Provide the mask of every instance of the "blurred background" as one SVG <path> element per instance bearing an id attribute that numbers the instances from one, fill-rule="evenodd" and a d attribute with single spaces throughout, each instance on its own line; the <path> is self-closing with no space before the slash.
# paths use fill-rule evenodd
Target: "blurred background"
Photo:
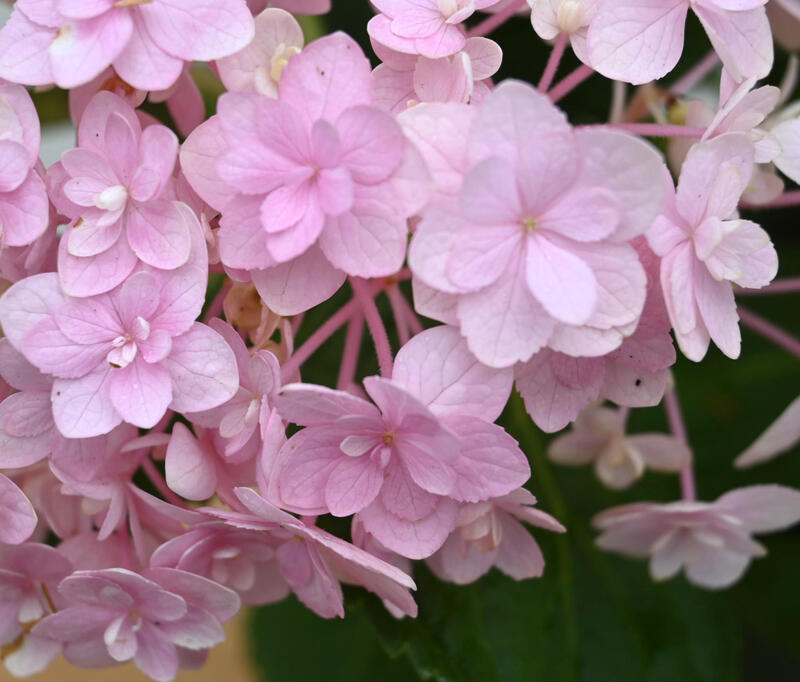
<path id="1" fill-rule="evenodd" d="M 548 561 L 543 579 L 517 583 L 496 572 L 465 588 L 441 583 L 420 565 L 416 572 L 420 618 L 396 622 L 371 595 L 348 590 L 346 620 L 324 622 L 293 599 L 246 613 L 229 625 L 229 642 L 213 651 L 203 671 L 182 673 L 179 680 L 238 682 L 324 682 L 440 680 L 450 682 L 795 682 L 800 679 L 800 593 L 796 586 L 800 570 L 800 528 L 762 538 L 770 556 L 754 562 L 742 581 L 728 591 L 710 592 L 690 587 L 682 577 L 663 584 L 652 583 L 646 565 L 594 550 L 590 518 L 605 508 L 635 501 L 671 501 L 679 495 L 678 477 L 650 474 L 623 494 L 602 489 L 590 469 L 556 469 L 544 456 L 548 439 L 533 426 L 515 396 L 503 417 L 504 426 L 521 442 L 533 465 L 531 487 L 541 506 L 567 526 L 569 534 L 557 537 L 534 531 Z M 699 498 L 711 501 L 728 489 L 756 483 L 778 483 L 800 488 L 800 448 L 751 470 L 735 470 L 731 463 L 797 395 L 800 388 L 800 361 L 745 329 L 742 357 L 734 363 L 713 349 L 700 366 L 679 358 L 675 376 L 695 456 Z M 549 52 L 525 19 L 514 19 L 492 35 L 506 55 L 499 76 L 537 82 Z M 800 228 L 797 209 L 751 211 L 745 216 L 762 224 L 771 235 L 781 257 L 780 277 L 800 276 Z M 48 166 L 75 141 L 64 92 L 55 90 L 35 95 L 44 125 L 43 161 Z M 365 26 L 372 13 L 367 0 L 336 0 L 330 16 L 303 21 L 307 40 L 334 30 L 344 30 L 358 40 L 372 59 Z M 611 83 L 596 75 L 560 103 L 574 123 L 602 122 L 607 118 L 611 97 Z M 743 305 L 800 336 L 799 295 L 742 297 Z M 61 661 L 36 679 L 45 682 L 143 679 L 135 669 L 126 667 L 96 672 L 73 670 Z M 304 373 L 318 383 L 336 384 L 336 364 L 343 342 L 342 332 L 308 362 Z M 673 79 L 704 57 L 710 46 L 693 16 L 689 23 L 684 56 Z M 630 431 L 667 431 L 662 408 L 632 411 Z M 341 291 L 332 301 L 305 316 L 300 342 L 350 294 Z M 219 86 L 210 72 L 201 68 L 195 75 L 206 93 L 210 114 Z M 368 345 L 361 360 L 362 376 L 378 371 Z M 773 80 L 778 83 L 786 68 L 787 56 L 778 50 Z M 578 64 L 569 54 L 558 73 L 562 77 Z M 347 523 L 326 523 L 326 527 L 348 537 Z M 702 86 L 715 99 L 717 73 Z M 166 110 L 148 104 L 146 109 L 168 122 Z"/>

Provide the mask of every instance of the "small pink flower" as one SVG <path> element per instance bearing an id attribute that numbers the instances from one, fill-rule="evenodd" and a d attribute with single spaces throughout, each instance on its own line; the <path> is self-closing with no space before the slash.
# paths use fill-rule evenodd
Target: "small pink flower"
<path id="1" fill-rule="evenodd" d="M 544 558 L 536 541 L 522 525 L 521 521 L 555 532 L 563 533 L 567 530 L 551 516 L 533 507 L 536 503 L 534 496 L 527 490 L 520 488 L 502 497 L 483 502 L 462 505 L 459 512 L 456 528 L 441 548 L 425 561 L 431 569 L 441 579 L 460 584 L 467 584 L 475 581 L 495 566 L 505 574 L 518 581 L 542 576 L 544 569 Z"/>
<path id="2" fill-rule="evenodd" d="M 33 635 L 62 643 L 65 658 L 75 665 L 85 667 L 107 666 L 132 660 L 141 671 L 158 682 L 167 682 L 173 679 L 181 666 L 183 657 L 193 652 L 210 648 L 225 640 L 222 624 L 234 616 L 241 606 L 236 593 L 205 578 L 180 570 L 165 568 L 147 569 L 140 575 L 122 568 L 91 571 L 78 571 L 60 582 L 59 593 L 68 605 L 35 626 Z"/>
<path id="3" fill-rule="evenodd" d="M 698 586 L 713 589 L 726 588 L 741 578 L 752 558 L 766 555 L 765 548 L 750 538 L 753 533 L 773 532 L 794 525 L 800 518 L 800 491 L 776 485 L 763 485 L 738 489 L 725 494 L 712 503 L 681 501 L 667 504 L 641 503 L 610 509 L 596 516 L 593 523 L 602 533 L 596 541 L 600 548 L 636 557 L 650 557 L 650 573 L 655 580 L 665 580 L 684 570 L 689 581 Z"/>
<path id="4" fill-rule="evenodd" d="M 684 164 L 676 193 L 670 186 L 664 211 L 647 234 L 648 242 L 655 253 L 661 257 L 661 282 L 666 305 L 678 344 L 688 359 L 699 361 L 705 356 L 711 339 L 730 358 L 739 357 L 741 341 L 732 283 L 748 288 L 760 288 L 769 283 L 778 271 L 777 255 L 768 234 L 754 222 L 735 218 L 738 201 L 753 175 L 754 152 L 752 143 L 744 133 L 727 133 L 708 142 L 698 144 L 689 153 Z"/>
<path id="5" fill-rule="evenodd" d="M 17 2 L 11 17 L 0 32 L 0 78 L 27 85 L 45 85 L 54 83 L 66 89 L 86 84 L 110 65 L 128 83 L 141 90 L 163 90 L 171 87 L 181 74 L 185 61 L 207 61 L 231 54 L 249 44 L 254 32 L 253 20 L 244 0 L 157 0 L 120 3 L 113 0 L 99 0 L 88 3 L 81 0 L 23 0 Z"/>
<path id="6" fill-rule="evenodd" d="M 544 40 L 554 40 L 560 33 L 569 36 L 571 46 L 576 56 L 584 63 L 589 63 L 589 58 L 587 46 L 587 35 L 589 26 L 601 0 L 528 0 L 531 10 L 531 22 L 536 33 Z"/>
<path id="7" fill-rule="evenodd" d="M 654 433 L 629 435 L 625 431 L 625 415 L 620 411 L 602 407 L 586 409 L 574 423 L 570 432 L 561 435 L 550 444 L 548 451 L 550 459 L 558 463 L 573 466 L 593 463 L 596 475 L 607 486 L 613 489 L 626 489 L 643 475 L 646 469 L 665 472 L 677 472 L 692 463 L 691 453 L 684 443 L 670 435 Z"/>
<path id="8" fill-rule="evenodd" d="M 20 247 L 29 245 L 44 234 L 49 224 L 50 211 L 47 193 L 37 167 L 39 161 L 40 131 L 38 114 L 26 90 L 16 85 L 0 85 L 0 244 L 4 247 Z"/>
<path id="9" fill-rule="evenodd" d="M 59 551 L 46 545 L 30 543 L 16 547 L 6 547 L 0 550 L 0 598 L 2 605 L 0 612 L 0 647 L 3 651 L 3 663 L 13 677 L 23 677 L 42 672 L 60 653 L 61 647 L 58 642 L 30 633 L 31 628 L 52 611 L 54 606 L 51 599 L 57 596 L 56 588 L 60 581 L 72 572 L 72 565 Z"/>

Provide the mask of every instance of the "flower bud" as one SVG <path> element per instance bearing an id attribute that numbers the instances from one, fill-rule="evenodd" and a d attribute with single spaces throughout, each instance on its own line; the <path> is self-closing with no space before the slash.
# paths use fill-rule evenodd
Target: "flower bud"
<path id="1" fill-rule="evenodd" d="M 559 8 L 557 16 L 557 21 L 561 32 L 569 35 L 575 32 L 585 25 L 586 15 L 586 10 L 581 0 L 564 0 Z"/>

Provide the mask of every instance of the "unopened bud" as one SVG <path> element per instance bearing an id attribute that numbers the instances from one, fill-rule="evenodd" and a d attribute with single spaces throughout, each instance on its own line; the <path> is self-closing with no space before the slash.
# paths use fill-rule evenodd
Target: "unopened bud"
<path id="1" fill-rule="evenodd" d="M 574 33 L 585 25 L 586 15 L 586 10 L 581 0 L 564 0 L 561 5 L 558 11 L 557 18 L 558 25 L 561 32 L 570 35 Z"/>

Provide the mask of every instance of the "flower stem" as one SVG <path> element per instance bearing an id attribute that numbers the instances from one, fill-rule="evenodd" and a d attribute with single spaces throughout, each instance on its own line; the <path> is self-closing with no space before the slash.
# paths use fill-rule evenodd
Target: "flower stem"
<path id="1" fill-rule="evenodd" d="M 682 77 L 671 86 L 670 90 L 673 94 L 682 95 L 686 93 L 698 83 L 704 79 L 720 62 L 717 52 L 712 50 L 699 62 Z"/>
<path id="2" fill-rule="evenodd" d="M 553 87 L 548 94 L 552 102 L 556 103 L 559 101 L 596 72 L 588 65 L 581 65 Z"/>
<path id="3" fill-rule="evenodd" d="M 352 276 L 350 282 L 357 300 L 361 307 L 366 322 L 372 337 L 380 368 L 381 375 L 386 378 L 391 378 L 393 367 L 393 358 L 387 333 L 374 300 L 374 295 L 370 292 L 366 281 Z"/>
<path id="4" fill-rule="evenodd" d="M 526 4 L 526 0 L 513 0 L 506 8 L 490 16 L 478 24 L 468 31 L 467 37 L 481 37 L 490 33 L 506 22 L 509 19 L 520 9 Z"/>
<path id="5" fill-rule="evenodd" d="M 565 33 L 560 33 L 557 38 L 551 52 L 540 82 L 538 86 L 539 92 L 546 93 L 552 84 L 565 51 L 569 36 Z"/>
<path id="6" fill-rule="evenodd" d="M 796 357 L 800 358 L 800 341 L 792 335 L 756 314 L 747 309 L 739 307 L 738 310 L 739 316 L 743 324 Z"/>
<path id="7" fill-rule="evenodd" d="M 672 434 L 679 440 L 688 445 L 688 439 L 676 390 L 674 387 L 666 392 L 664 402 L 668 420 Z M 692 460 L 680 472 L 680 478 L 682 494 L 683 499 L 687 501 L 696 501 L 696 487 Z"/>
<path id="8" fill-rule="evenodd" d="M 800 190 L 793 190 L 782 193 L 783 194 L 772 201 L 764 204 L 754 204 L 742 202 L 742 206 L 751 210 L 778 208 L 792 207 L 800 205 Z"/>
<path id="9" fill-rule="evenodd" d="M 401 346 L 408 342 L 410 338 L 410 332 L 407 317 L 401 303 L 402 293 L 397 285 L 393 284 L 387 288 L 386 292 L 388 297 L 397 329 L 399 342 Z"/>
<path id="10" fill-rule="evenodd" d="M 363 332 L 364 320 L 362 314 L 357 314 L 350 320 L 337 382 L 337 388 L 340 390 L 347 390 L 354 381 L 355 375 L 357 369 L 358 359 L 363 337 Z"/>
<path id="11" fill-rule="evenodd" d="M 701 138 L 705 132 L 703 128 L 699 128 L 676 125 L 652 123 L 620 123 L 616 124 L 604 124 L 580 126 L 582 128 L 593 128 L 617 130 L 627 132 L 632 134 L 650 137 L 662 137 L 666 138 L 673 137 Z"/>
<path id="12" fill-rule="evenodd" d="M 229 279 L 222 286 L 217 294 L 209 306 L 203 321 L 206 324 L 212 319 L 220 316 L 223 310 L 224 301 L 227 295 L 233 286 Z"/>
<path id="13" fill-rule="evenodd" d="M 737 296 L 764 295 L 773 294 L 796 293 L 800 292 L 800 276 L 793 278 L 787 278 L 773 281 L 772 283 L 759 289 L 753 289 L 737 288 L 735 292 Z"/>
<path id="14" fill-rule="evenodd" d="M 141 466 L 150 481 L 167 502 L 181 508 L 186 509 L 187 507 L 183 500 L 175 493 L 171 490 L 163 477 L 149 457 L 145 457 L 141 462 Z"/>

